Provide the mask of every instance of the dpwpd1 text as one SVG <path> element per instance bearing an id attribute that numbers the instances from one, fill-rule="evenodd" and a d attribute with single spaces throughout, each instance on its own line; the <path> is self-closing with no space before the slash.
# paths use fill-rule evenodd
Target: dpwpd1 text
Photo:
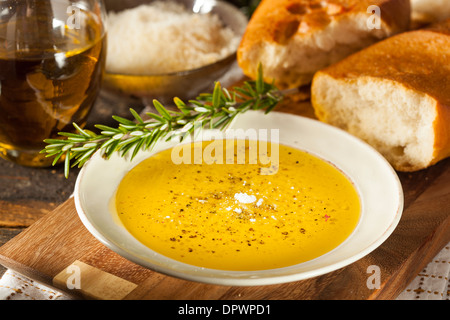
<path id="1" fill-rule="evenodd" d="M 256 304 L 225 304 L 221 306 L 202 306 L 185 304 L 184 306 L 178 306 L 178 315 L 194 315 L 203 316 L 207 318 L 214 315 L 270 315 L 270 305 Z"/>

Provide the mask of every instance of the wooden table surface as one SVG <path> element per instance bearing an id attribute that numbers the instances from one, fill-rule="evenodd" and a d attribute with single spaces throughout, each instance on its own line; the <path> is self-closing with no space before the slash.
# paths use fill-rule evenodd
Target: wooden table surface
<path id="1" fill-rule="evenodd" d="M 421 270 L 448 241 L 448 229 L 450 225 L 448 196 L 450 187 L 447 182 L 450 175 L 450 158 L 427 170 L 412 174 L 406 173 L 398 173 L 405 191 L 405 207 L 408 211 L 403 220 L 401 226 L 385 245 L 360 264 L 383 264 L 383 274 L 390 276 L 388 281 L 383 284 L 383 289 L 368 298 L 393 298 Z M 39 228 L 30 228 L 23 234 L 15 239 L 15 244 L 2 247 L 6 258 L 13 256 L 19 260 L 23 258 L 22 253 L 13 249 L 22 244 L 21 239 L 31 232 L 41 240 L 32 241 L 31 246 L 46 242 L 46 235 L 41 232 L 49 221 L 41 218 L 48 213 L 52 216 L 58 207 L 68 199 L 72 193 L 77 175 L 77 170 L 72 171 L 68 181 L 64 176 L 62 167 L 43 169 L 24 168 L 0 159 L 0 247 L 38 220 Z M 139 111 L 142 106 L 135 101 L 113 99 L 103 94 L 95 105 L 88 127 L 95 123 L 99 123 L 115 126 L 115 121 L 111 121 L 111 115 L 115 114 L 125 117 L 130 117 L 128 109 L 132 107 Z M 294 283 L 299 297 L 305 288 L 320 286 L 329 276 L 338 281 L 330 282 L 335 288 L 325 294 L 334 294 L 335 290 L 342 290 L 342 278 L 347 284 L 355 282 L 355 275 L 359 275 L 363 269 L 355 263 L 350 267 L 336 273 L 301 283 Z M 303 101 L 301 93 L 298 100 L 291 96 L 277 108 L 277 111 L 299 114 L 313 118 L 313 112 L 309 103 Z M 173 280 L 184 286 L 182 281 L 170 279 L 161 283 L 164 284 Z M 247 293 L 255 293 L 250 287 L 245 296 L 256 297 Z M 205 289 L 201 284 L 196 284 L 201 292 Z M 148 289 L 145 281 L 140 288 Z M 142 294 L 141 289 L 137 289 L 135 294 Z M 88 255 L 91 264 L 95 259 Z M 48 267 L 48 259 L 42 262 Z M 171 296 L 176 295 L 172 287 Z M 162 280 L 159 274 L 156 280 Z M 93 255 L 100 254 L 94 250 Z M 100 256 L 105 257 L 102 250 Z M 49 280 L 54 279 L 52 273 Z M 0 275 L 6 270 L 0 270 Z M 150 277 L 153 282 L 156 277 Z M 318 295 L 323 294 L 319 289 Z"/>
<path id="2" fill-rule="evenodd" d="M 78 170 L 73 168 L 69 179 L 65 179 L 62 166 L 47 168 L 33 168 L 23 167 L 0 158 L 0 247 L 42 217 L 53 210 L 67 200 L 73 192 Z M 93 124 L 117 125 L 111 117 L 113 114 L 125 117 L 130 117 L 128 110 L 131 106 L 139 111 L 143 107 L 137 100 L 127 100 L 102 92 L 93 109 L 87 126 L 92 128 Z M 6 270 L 0 265 L 0 278 Z"/>

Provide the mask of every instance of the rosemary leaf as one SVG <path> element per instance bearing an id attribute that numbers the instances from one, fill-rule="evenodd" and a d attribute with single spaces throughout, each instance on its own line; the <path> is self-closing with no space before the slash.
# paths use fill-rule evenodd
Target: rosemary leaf
<path id="1" fill-rule="evenodd" d="M 220 82 L 217 82 L 214 89 L 213 93 L 212 106 L 216 110 L 220 108 L 221 98 L 222 92 Z"/>
<path id="2" fill-rule="evenodd" d="M 130 120 L 119 116 L 113 115 L 112 118 L 118 122 L 122 124 L 129 125 L 135 125 L 135 123 L 134 122 Z"/>
<path id="3" fill-rule="evenodd" d="M 154 106 L 156 109 L 161 115 L 161 116 L 167 120 L 171 120 L 172 116 L 170 114 L 158 100 L 154 100 L 153 102 Z"/>
<path id="4" fill-rule="evenodd" d="M 140 116 L 134 109 L 130 108 L 130 111 L 134 117 L 138 122 L 139 123 L 143 124 L 144 122 Z"/>
<path id="5" fill-rule="evenodd" d="M 85 131 L 79 127 L 76 123 L 73 123 L 73 125 L 77 131 L 83 135 L 84 136 L 88 138 L 91 136 L 86 132 L 88 131 Z"/>

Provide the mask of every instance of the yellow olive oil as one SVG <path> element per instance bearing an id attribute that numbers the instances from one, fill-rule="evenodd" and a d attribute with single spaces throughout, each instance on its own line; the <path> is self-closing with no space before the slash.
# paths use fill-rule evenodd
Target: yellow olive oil
<path id="1" fill-rule="evenodd" d="M 357 191 L 347 177 L 332 165 L 308 153 L 279 144 L 279 166 L 273 175 L 262 175 L 259 164 L 173 164 L 171 150 L 162 151 L 139 164 L 126 175 L 118 188 L 115 201 L 116 209 L 121 222 L 137 239 L 150 248 L 166 256 L 185 263 L 201 267 L 237 271 L 263 270 L 290 266 L 316 258 L 334 249 L 349 237 L 356 227 L 360 218 L 361 206 Z M 204 142 L 202 146 L 204 151 L 209 143 Z M 240 150 L 234 148 L 235 158 Z M 224 155 L 227 146 L 224 142 Z"/>

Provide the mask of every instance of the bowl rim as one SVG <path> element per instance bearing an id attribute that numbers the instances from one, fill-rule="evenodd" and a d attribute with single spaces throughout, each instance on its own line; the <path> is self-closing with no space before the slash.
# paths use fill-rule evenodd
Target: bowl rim
<path id="1" fill-rule="evenodd" d="M 325 274 L 347 266 L 362 258 L 380 246 L 395 230 L 401 218 L 404 205 L 404 197 L 401 183 L 395 171 L 385 158 L 369 145 L 357 138 L 339 129 L 315 120 L 285 113 L 274 112 L 270 114 L 275 117 L 291 117 L 298 118 L 305 123 L 309 123 L 336 134 L 342 136 L 350 142 L 360 146 L 366 152 L 371 153 L 377 163 L 387 176 L 391 182 L 390 189 L 395 190 L 396 194 L 392 194 L 395 210 L 389 213 L 389 225 L 385 226 L 382 233 L 370 242 L 360 246 L 357 252 L 332 263 L 302 272 L 295 272 L 296 268 L 313 266 L 318 261 L 334 254 L 338 248 L 342 248 L 351 241 L 353 234 L 335 249 L 315 259 L 293 266 L 269 270 L 251 271 L 247 272 L 241 271 L 227 271 L 196 267 L 165 257 L 160 254 L 158 258 L 163 258 L 175 263 L 176 268 L 168 268 L 164 265 L 157 265 L 144 260 L 133 252 L 123 248 L 120 243 L 111 240 L 105 232 L 97 227 L 92 221 L 83 206 L 81 193 L 82 183 L 92 163 L 92 159 L 88 161 L 81 171 L 76 182 L 74 195 L 77 212 L 81 220 L 90 233 L 108 248 L 129 260 L 148 269 L 177 278 L 210 284 L 233 286 L 253 286 L 277 284 L 307 279 Z M 142 160 L 162 150 L 155 147 L 153 151 L 143 156 Z M 259 113 L 266 117 L 270 117 L 260 112 L 248 112 L 247 117 L 253 117 Z M 183 266 L 188 266 L 196 272 L 187 273 Z M 347 175 L 354 183 L 355 177 Z M 129 169 L 135 166 L 130 164 Z M 357 190 L 361 197 L 360 190 Z M 359 221 L 358 226 L 363 222 Z M 342 170 L 342 166 L 337 167 Z"/>
<path id="2" fill-rule="evenodd" d="M 209 69 L 213 66 L 231 62 L 236 58 L 237 53 L 236 51 L 226 57 L 214 62 L 214 63 L 195 68 L 181 71 L 177 71 L 164 73 L 140 74 L 123 73 L 111 72 L 107 72 L 105 69 L 105 76 L 124 76 L 136 78 L 140 78 L 163 77 L 177 77 L 195 74 Z"/>

